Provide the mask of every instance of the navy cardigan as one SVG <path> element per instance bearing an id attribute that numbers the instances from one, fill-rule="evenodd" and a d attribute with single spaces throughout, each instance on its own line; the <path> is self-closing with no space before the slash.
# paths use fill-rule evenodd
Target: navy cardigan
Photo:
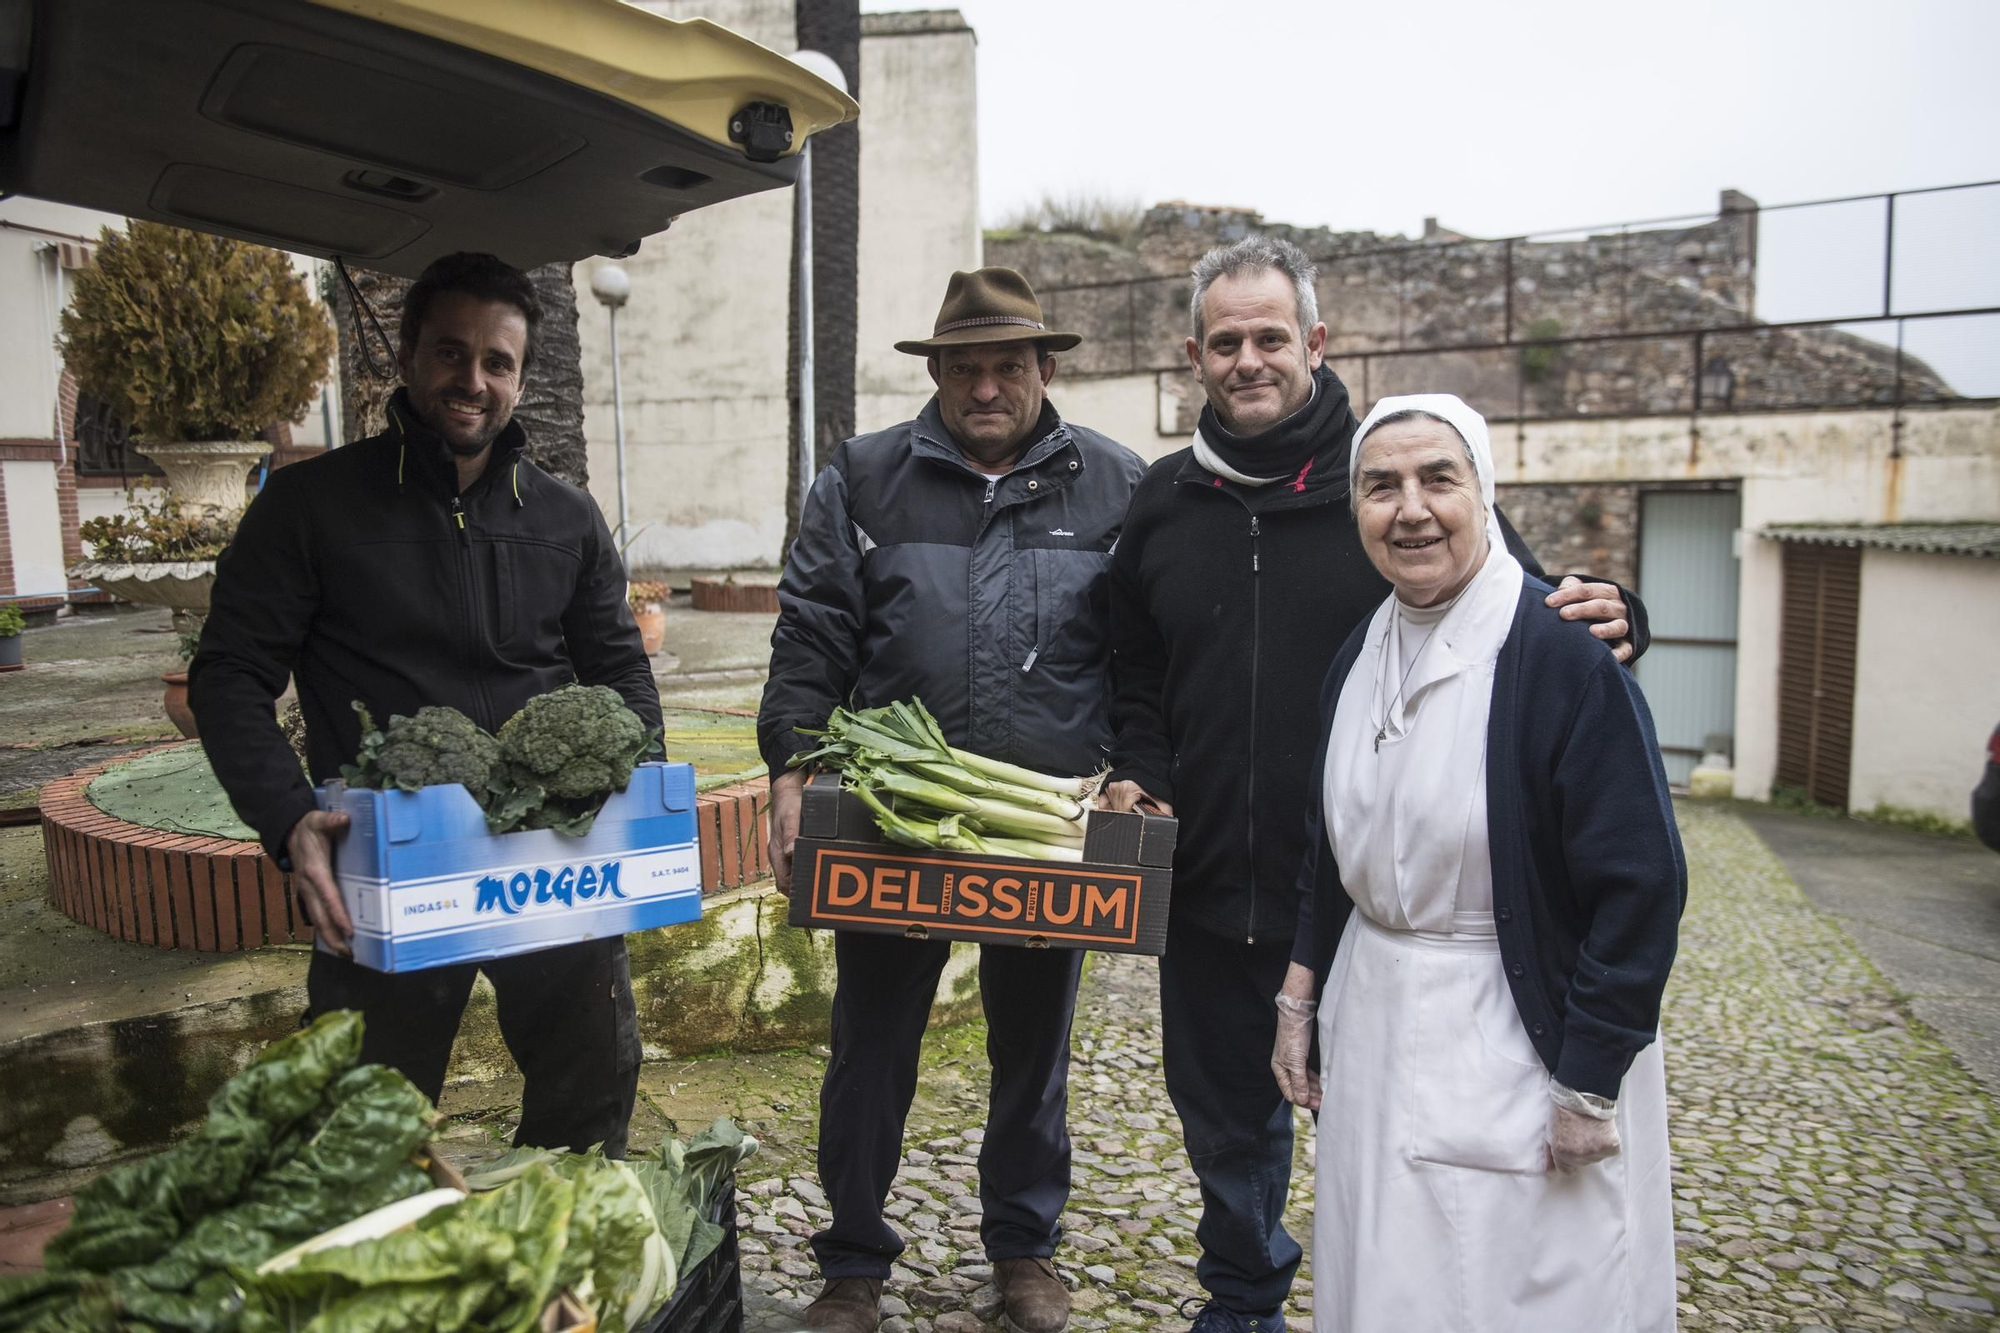
<path id="1" fill-rule="evenodd" d="M 1512 630 L 1498 657 L 1487 735 L 1487 813 L 1497 934 L 1512 996 L 1537 1053 L 1557 1080 L 1578 1091 L 1614 1098 L 1633 1057 L 1654 1038 L 1686 893 L 1686 868 L 1650 713 L 1637 683 L 1584 622 L 1566 621 L 1542 603 L 1551 586 L 1529 575 L 1525 580 Z M 1342 688 L 1367 636 L 1364 620 L 1337 655 L 1321 691 L 1321 742 L 1312 773 L 1308 850 L 1300 873 L 1301 907 L 1293 960 L 1314 970 L 1321 988 L 1352 907 L 1321 825 L 1326 746 Z"/>

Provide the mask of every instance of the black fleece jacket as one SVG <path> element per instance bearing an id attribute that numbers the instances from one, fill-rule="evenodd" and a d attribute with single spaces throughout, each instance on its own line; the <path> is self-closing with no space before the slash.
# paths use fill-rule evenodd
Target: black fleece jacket
<path id="1" fill-rule="evenodd" d="M 1306 850 L 1306 803 L 1318 733 L 1318 690 L 1341 645 L 1392 591 L 1363 550 L 1347 496 L 1349 434 L 1334 433 L 1298 477 L 1258 487 L 1240 486 L 1207 472 L 1186 448 L 1152 465 L 1135 494 L 1111 562 L 1110 605 L 1114 684 L 1113 780 L 1130 779 L 1172 806 L 1179 821 L 1172 914 L 1215 933 L 1244 940 L 1293 938 L 1298 910 L 1297 876 Z M 1508 547 L 1531 576 L 1544 573 L 1502 515 Z M 1642 653 L 1648 640 L 1643 607 L 1628 591 L 1634 645 Z"/>
<path id="2" fill-rule="evenodd" d="M 274 718 L 273 702 L 294 677 L 306 725 L 311 779 L 329 781 L 356 753 L 361 728 L 351 703 L 365 703 L 378 724 L 428 705 L 453 706 L 492 731 L 531 698 L 573 681 L 612 686 L 650 728 L 661 722 L 658 694 L 627 599 L 624 568 L 597 505 L 588 494 L 549 475 L 524 456 L 526 434 L 513 422 L 498 436 L 486 472 L 462 494 L 444 442 L 414 417 L 400 388 L 389 403 L 385 432 L 272 473 L 220 559 L 209 612 L 190 671 L 190 700 L 209 759 L 231 801 L 282 865 L 286 835 L 315 804 L 313 791 Z"/>

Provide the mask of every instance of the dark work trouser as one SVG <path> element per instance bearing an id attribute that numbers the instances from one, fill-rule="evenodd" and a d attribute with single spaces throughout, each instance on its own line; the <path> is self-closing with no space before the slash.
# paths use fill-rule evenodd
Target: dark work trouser
<path id="1" fill-rule="evenodd" d="M 1285 1300 L 1303 1253 L 1282 1223 L 1293 1154 L 1293 1108 L 1281 1095 L 1269 1065 L 1276 1032 L 1274 997 L 1283 983 L 1292 951 L 1290 940 L 1246 943 L 1210 933 L 1180 918 L 1171 922 L 1160 974 L 1164 1074 L 1167 1088 L 1180 1119 L 1191 1165 L 1200 1181 L 1204 1209 L 1195 1235 L 1202 1251 L 1196 1270 L 1198 1279 L 1220 1305 L 1246 1315 L 1276 1310 Z"/>
<path id="2" fill-rule="evenodd" d="M 635 1098 L 640 1054 L 628 959 L 622 936 L 581 942 L 526 954 L 405 973 L 383 973 L 315 949 L 308 974 L 308 1018 L 341 1008 L 360 1010 L 366 1023 L 361 1060 L 395 1067 L 435 1102 L 441 1093 L 452 1045 L 477 972 L 484 970 L 495 988 L 499 1029 L 525 1080 L 516 1145 L 582 1150 L 601 1142 L 608 1156 L 623 1158 Z"/>
<path id="3" fill-rule="evenodd" d="M 883 1219 L 883 1207 L 901 1160 L 904 1127 L 916 1086 L 920 1047 L 949 944 L 842 931 L 836 935 L 837 983 L 832 1012 L 831 1052 L 820 1103 L 818 1166 L 834 1220 L 811 1240 L 824 1277 L 887 1277 L 904 1244 Z M 1070 1186 L 1071 1147 L 1066 1125 L 1069 1042 L 1082 954 L 1078 951 L 983 945 L 978 962 L 991 1074 L 986 1132 L 979 1155 L 982 1239 L 988 1260 L 1053 1255 Z"/>

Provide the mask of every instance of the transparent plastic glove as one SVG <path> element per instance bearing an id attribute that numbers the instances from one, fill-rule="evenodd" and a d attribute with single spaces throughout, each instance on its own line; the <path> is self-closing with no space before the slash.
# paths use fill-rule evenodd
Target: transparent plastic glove
<path id="1" fill-rule="evenodd" d="M 1615 1121 L 1615 1101 L 1598 1096 L 1579 1092 L 1551 1079 L 1550 1088 L 1552 1105 L 1548 1147 L 1550 1170 L 1568 1172 L 1615 1156 L 1622 1148 Z"/>
<path id="2" fill-rule="evenodd" d="M 1314 1111 L 1319 1108 L 1321 1091 L 1318 1076 L 1308 1067 L 1317 1002 L 1281 992 L 1275 999 L 1277 1010 L 1277 1025 L 1271 1066 L 1282 1095 L 1290 1102 Z"/>

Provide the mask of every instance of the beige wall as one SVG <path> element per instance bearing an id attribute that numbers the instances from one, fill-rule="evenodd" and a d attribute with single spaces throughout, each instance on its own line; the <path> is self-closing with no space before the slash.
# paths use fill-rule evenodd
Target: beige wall
<path id="1" fill-rule="evenodd" d="M 978 206 L 976 40 L 963 22 L 924 23 L 917 15 L 887 14 L 863 17 L 860 218 L 856 368 L 856 418 L 859 431 L 874 431 L 915 416 L 934 391 L 922 360 L 893 350 L 895 341 L 921 336 L 932 330 L 950 272 L 979 267 L 982 251 Z"/>
<path id="2" fill-rule="evenodd" d="M 10 460 L 0 463 L 8 510 L 8 536 L 13 570 L 15 594 L 58 594 L 67 587 L 62 545 L 55 463 L 46 461 Z"/>
<path id="3" fill-rule="evenodd" d="M 1862 552 L 1849 808 L 1863 812 L 1882 804 L 1930 813 L 1961 822 L 1967 819 L 1969 793 L 1983 775 L 1986 739 L 2000 716 L 2000 560 L 1873 550 Z"/>
<path id="4" fill-rule="evenodd" d="M 1861 523 L 2000 519 L 2000 411 L 1990 408 L 1947 408 L 1906 413 L 1900 460 L 1891 456 L 1895 435 L 1890 412 L 1736 418 L 1743 423 L 1769 422 L 1769 439 L 1732 440 L 1724 455 L 1749 470 L 1742 483 L 1741 585 L 1739 602 L 1735 790 L 1744 799 L 1766 799 L 1775 774 L 1777 758 L 1779 631 L 1782 600 L 1782 546 L 1753 535 L 1771 523 Z M 1928 614 L 1956 620 L 1951 604 L 1925 599 Z M 1866 803 L 1909 804 L 1879 795 Z"/>
<path id="5" fill-rule="evenodd" d="M 638 537 L 629 556 L 634 567 L 739 568 L 776 565 L 783 536 L 789 431 L 786 385 L 793 196 L 781 189 L 689 214 L 623 263 L 632 280 L 632 299 L 619 315 L 630 515 Z M 923 32 L 863 37 L 859 348 L 818 350 L 820 355 L 856 355 L 858 425 L 865 432 L 911 416 L 930 394 L 922 361 L 893 352 L 893 341 L 930 328 L 950 269 L 977 266 L 979 250 L 973 35 L 962 23 L 931 24 Z M 615 525 L 617 488 L 607 316 L 588 292 L 592 261 L 577 266 L 591 490 Z M 737 0 L 715 5 L 674 0 L 647 6 L 677 18 L 700 13 L 781 52 L 795 49 L 792 0 Z M 869 15 L 863 22 L 875 29 L 907 16 Z"/>
<path id="6" fill-rule="evenodd" d="M 42 249 L 57 238 L 15 228 L 35 228 L 93 242 L 104 227 L 124 225 L 118 216 L 25 198 L 0 200 L 0 219 L 15 225 L 0 229 L 0 438 L 45 440 L 55 437 L 55 410 L 59 368 L 53 345 L 57 336 L 57 282 L 54 256 Z M 66 305 L 72 274 L 61 274 L 61 295 Z"/>

